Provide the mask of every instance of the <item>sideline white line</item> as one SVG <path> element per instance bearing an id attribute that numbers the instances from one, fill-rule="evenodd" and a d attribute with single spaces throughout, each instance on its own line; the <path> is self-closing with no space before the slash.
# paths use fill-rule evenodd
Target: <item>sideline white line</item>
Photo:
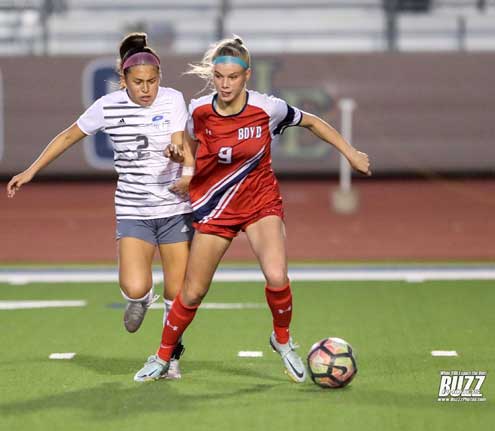
<path id="1" fill-rule="evenodd" d="M 21 300 L 15 301 L 0 301 L 0 310 L 8 310 L 31 309 L 51 308 L 68 307 L 83 307 L 87 305 L 87 301 L 81 300 L 65 301 L 49 300 L 43 301 Z"/>
<path id="2" fill-rule="evenodd" d="M 431 355 L 435 357 L 454 357 L 458 356 L 458 353 L 455 351 L 449 351 L 437 350 L 433 350 L 432 352 L 431 350 Z"/>
<path id="3" fill-rule="evenodd" d="M 53 353 L 49 355 L 49 359 L 64 360 L 69 360 L 74 358 L 76 354 L 77 353 L 69 352 L 67 353 Z"/>
<path id="4" fill-rule="evenodd" d="M 416 275 L 410 275 L 405 278 L 405 281 L 409 283 L 421 283 L 425 281 L 424 277 L 420 274 Z"/>
<path id="5" fill-rule="evenodd" d="M 259 357 L 263 357 L 263 352 L 261 351 L 239 351 L 238 353 L 238 357 L 247 357 L 252 358 Z"/>
<path id="6" fill-rule="evenodd" d="M 434 280 L 495 280 L 495 266 L 488 266 L 478 267 L 437 267 L 433 268 L 425 267 L 391 267 L 387 268 L 373 267 L 327 268 L 294 268 L 288 272 L 292 281 L 401 281 L 416 282 Z M 115 269 L 93 270 L 69 270 L 65 269 L 60 271 L 50 270 L 19 270 L 0 270 L 0 283 L 8 283 L 17 285 L 31 283 L 59 283 L 74 282 L 81 283 L 85 282 L 118 283 L 118 274 Z M 214 282 L 250 282 L 265 281 L 262 272 L 254 268 L 242 268 L 238 269 L 219 269 L 214 276 Z M 161 282 L 163 277 L 161 271 L 153 271 L 153 277 L 156 282 Z"/>

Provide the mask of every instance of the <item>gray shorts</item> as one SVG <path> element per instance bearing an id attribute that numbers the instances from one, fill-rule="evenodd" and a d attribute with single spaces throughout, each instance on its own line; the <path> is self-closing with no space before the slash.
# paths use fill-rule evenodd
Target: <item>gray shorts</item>
<path id="1" fill-rule="evenodd" d="M 176 243 L 180 242 L 191 241 L 194 234 L 194 229 L 192 226 L 192 213 L 182 214 L 164 218 L 144 220 L 134 219 L 117 219 L 116 226 L 116 239 L 118 240 L 124 237 L 132 237 L 140 239 L 155 245 Z"/>

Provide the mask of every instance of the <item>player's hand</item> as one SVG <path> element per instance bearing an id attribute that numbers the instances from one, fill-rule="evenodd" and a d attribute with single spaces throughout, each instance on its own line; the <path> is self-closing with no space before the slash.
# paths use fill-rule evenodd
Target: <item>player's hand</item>
<path id="1" fill-rule="evenodd" d="M 183 163 L 184 159 L 184 154 L 183 149 L 179 146 L 175 144 L 169 144 L 165 150 L 164 149 L 164 153 L 165 157 L 169 158 L 173 161 L 177 163 Z"/>
<path id="2" fill-rule="evenodd" d="M 361 173 L 365 175 L 370 176 L 371 174 L 369 156 L 365 153 L 355 150 L 352 155 L 349 159 L 349 163 L 351 164 L 352 168 Z"/>
<path id="3" fill-rule="evenodd" d="M 7 194 L 8 198 L 13 198 L 18 190 L 20 189 L 22 185 L 27 183 L 31 181 L 34 175 L 28 170 L 26 170 L 12 178 L 7 185 Z"/>
<path id="4" fill-rule="evenodd" d="M 189 176 L 183 175 L 183 176 L 170 186 L 169 189 L 172 192 L 178 195 L 183 198 L 187 197 L 189 193 L 189 185 L 191 181 L 192 177 L 193 176 Z"/>

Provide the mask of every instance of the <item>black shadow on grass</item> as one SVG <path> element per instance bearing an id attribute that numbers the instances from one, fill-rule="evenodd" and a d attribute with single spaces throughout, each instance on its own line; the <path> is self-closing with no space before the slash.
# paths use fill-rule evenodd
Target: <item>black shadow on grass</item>
<path id="1" fill-rule="evenodd" d="M 31 400 L 0 404 L 0 416 L 7 416 L 14 415 L 19 418 L 49 409 L 72 409 L 84 411 L 94 420 L 111 420 L 117 417 L 136 417 L 150 413 L 186 411 L 192 409 L 197 409 L 211 404 L 212 408 L 217 407 L 219 401 L 231 401 L 235 403 L 242 402 L 243 397 L 260 394 L 271 390 L 277 384 L 261 384 L 247 385 L 241 388 L 234 388 L 224 385 L 224 390 L 220 393 L 217 387 L 215 392 L 204 390 L 186 394 L 182 394 L 177 390 L 177 386 L 170 382 L 159 382 L 136 384 L 130 387 L 119 382 L 113 383 L 105 383 L 96 387 L 67 392 Z"/>
<path id="2" fill-rule="evenodd" d="M 419 412 L 423 409 L 430 409 L 437 408 L 439 404 L 434 393 L 429 394 L 417 392 L 411 392 L 395 391 L 382 388 L 371 389 L 367 388 L 361 388 L 354 383 L 343 388 L 333 389 L 324 389 L 314 385 L 302 387 L 299 392 L 307 393 L 318 399 L 326 398 L 334 405 L 342 404 L 342 406 L 350 404 L 383 407 L 383 406 L 396 407 L 403 409 L 418 409 Z"/>
<path id="3" fill-rule="evenodd" d="M 288 378 L 281 373 L 279 378 L 269 372 L 265 364 L 261 363 L 253 365 L 223 361 L 188 361 L 184 360 L 183 368 L 188 374 L 203 371 L 211 372 L 233 376 L 240 376 L 258 379 L 265 381 L 282 382 L 286 382 Z"/>
<path id="4" fill-rule="evenodd" d="M 77 355 L 71 363 L 72 365 L 76 365 L 98 373 L 100 375 L 130 375 L 129 379 L 143 366 L 145 359 L 117 358 L 119 357 L 108 358 L 82 354 L 81 355 Z"/>
<path id="5" fill-rule="evenodd" d="M 264 381 L 285 382 L 288 378 L 281 373 L 279 377 L 274 376 L 268 371 L 266 366 L 262 363 L 252 365 L 239 363 L 235 363 L 224 361 L 193 361 L 183 360 L 181 366 L 183 375 L 186 379 L 189 376 L 193 377 L 196 372 L 206 372 L 209 374 L 222 374 L 234 376 L 240 376 L 260 379 Z M 102 375 L 128 375 L 130 379 L 144 364 L 144 359 L 114 358 L 108 358 L 89 355 L 78 355 L 71 363 L 71 365 L 77 365 Z"/>

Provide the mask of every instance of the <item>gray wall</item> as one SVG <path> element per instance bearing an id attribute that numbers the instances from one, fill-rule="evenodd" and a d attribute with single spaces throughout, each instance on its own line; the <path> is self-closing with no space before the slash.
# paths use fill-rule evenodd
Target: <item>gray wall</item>
<path id="1" fill-rule="evenodd" d="M 365 54 L 260 56 L 255 59 L 253 78 L 249 88 L 278 95 L 301 109 L 318 114 L 339 129 L 340 117 L 336 102 L 343 97 L 353 97 L 359 105 L 353 116 L 353 144 L 370 154 L 373 161 L 373 171 L 378 174 L 400 173 L 426 176 L 445 173 L 495 173 L 495 54 L 437 54 Z M 112 89 L 110 73 L 115 59 L 78 57 L 34 58 L 0 58 L 0 64 L 3 86 L 3 125 L 0 117 L 0 176 L 9 176 L 23 169 L 32 161 L 55 134 L 72 123 L 96 96 Z M 281 173 L 336 173 L 338 165 L 337 153 L 327 145 L 319 142 L 306 130 L 294 128 L 287 131 L 280 145 L 273 149 L 275 169 Z M 79 144 L 45 170 L 43 174 L 112 175 L 110 152 L 103 139 L 99 141 L 101 155 L 95 158 L 95 145 L 89 137 L 84 144 Z M 188 63 L 198 58 L 164 57 L 164 86 L 171 86 L 183 91 L 187 101 L 202 88 L 203 84 L 198 78 L 182 75 Z"/>

